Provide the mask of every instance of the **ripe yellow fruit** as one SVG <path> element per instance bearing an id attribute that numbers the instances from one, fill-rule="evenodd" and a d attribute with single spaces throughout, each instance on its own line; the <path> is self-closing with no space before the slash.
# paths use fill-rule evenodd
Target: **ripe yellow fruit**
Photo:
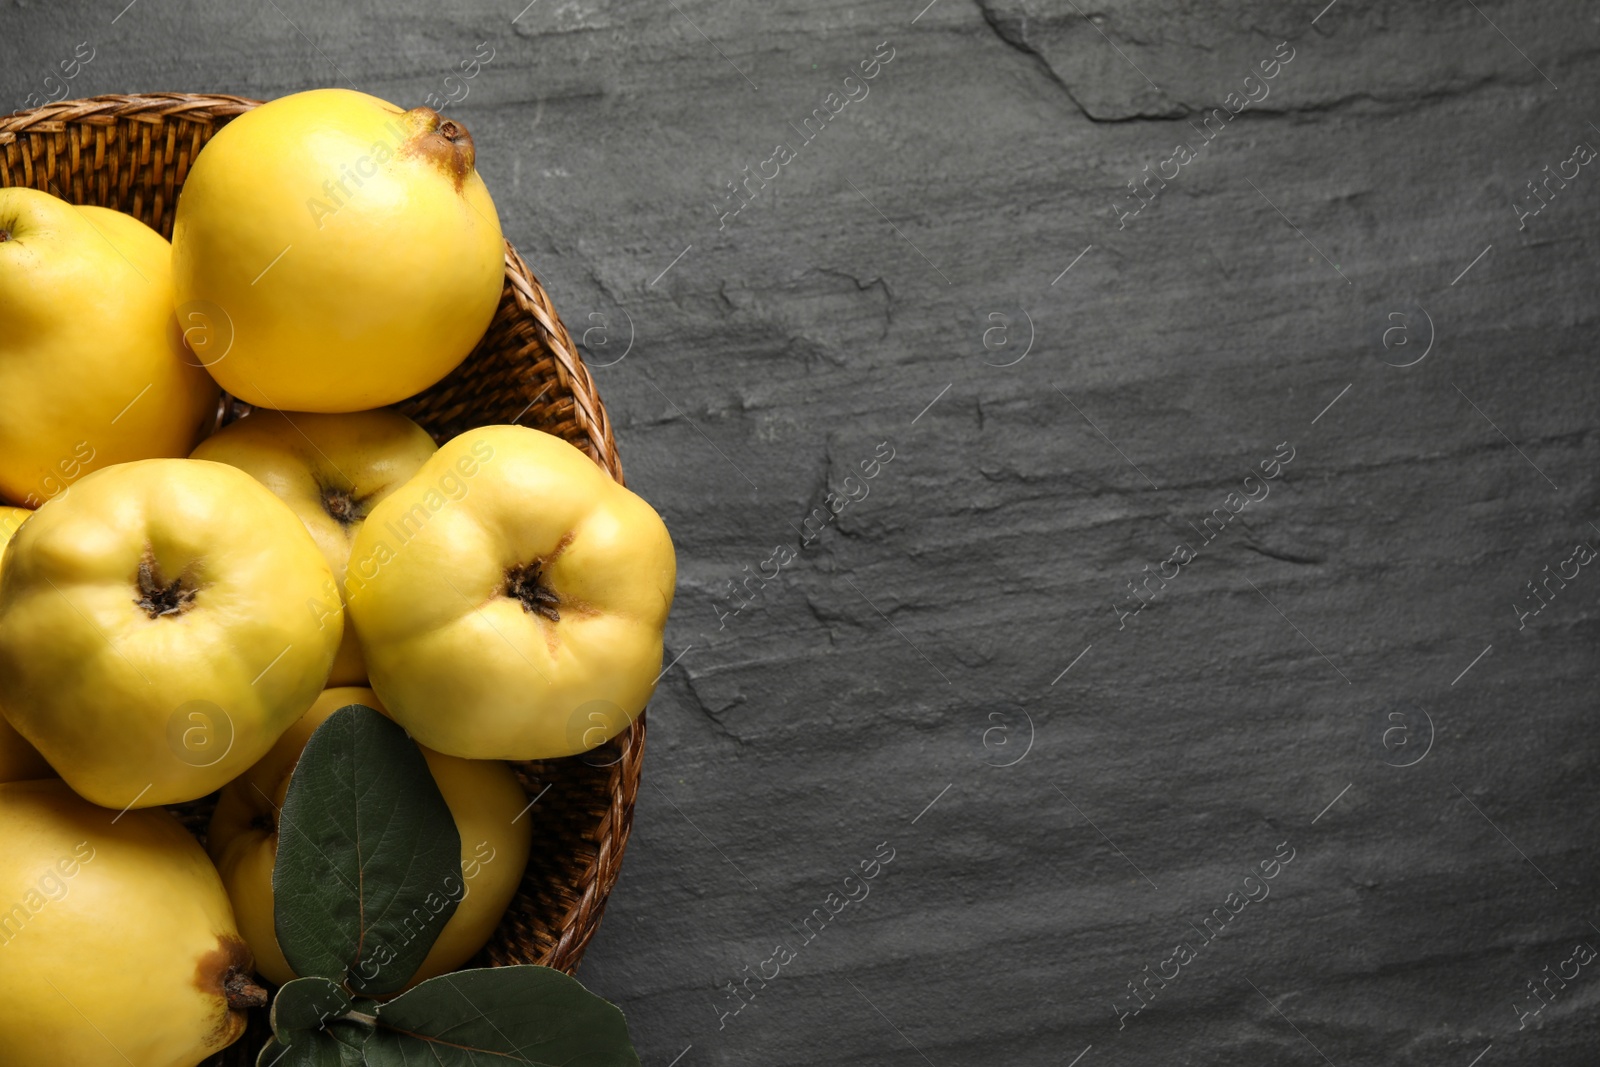
<path id="1" fill-rule="evenodd" d="M 170 249 L 163 237 L 128 215 L 98 207 L 76 207 L 45 192 L 17 187 L 0 189 L 0 385 L 0 497 L 35 508 L 90 471 L 130 460 L 186 455 L 216 410 L 217 387 L 184 345 L 174 310 Z"/>
<path id="2" fill-rule="evenodd" d="M 332 570 L 339 594 L 328 611 L 342 611 L 344 580 L 351 544 L 362 521 L 376 504 L 411 477 L 437 448 L 429 434 L 405 416 L 390 410 L 337 414 L 288 413 L 259 409 L 203 441 L 191 457 L 229 464 L 250 474 L 282 500 L 301 518 Z M 328 685 L 339 686 L 365 683 L 367 673 L 354 628 L 347 625 Z"/>
<path id="3" fill-rule="evenodd" d="M 44 758 L 4 719 L 0 717 L 0 783 L 23 781 L 54 777 L 55 773 Z"/>
<path id="4" fill-rule="evenodd" d="M 467 356 L 489 325 L 502 291 L 505 247 L 494 203 L 474 167 L 474 143 L 463 127 L 424 107 L 408 111 L 366 94 L 340 89 L 321 89 L 286 96 L 245 113 L 222 128 L 197 157 L 178 201 L 173 239 L 173 271 L 178 300 L 219 308 L 231 325 L 232 347 L 206 366 L 224 389 L 254 405 L 284 410 L 344 412 L 379 408 L 421 391 L 444 377 Z"/>
<path id="5" fill-rule="evenodd" d="M 110 812 L 76 796 L 61 780 L 0 784 L 0 1058 L 7 1064 L 115 1065 L 138 1067 L 191 1067 L 241 1037 L 246 1025 L 245 1006 L 266 1004 L 265 991 L 250 981 L 250 951 L 237 932 L 223 886 L 201 847 L 170 814 L 162 810 Z"/>
<path id="6" fill-rule="evenodd" d="M 18 507 L 0 506 L 0 573 L 3 573 L 4 561 L 4 550 L 24 521 L 33 513 L 31 509 Z"/>
<path id="7" fill-rule="evenodd" d="M 411 480 L 374 508 L 356 536 L 347 577 L 347 607 L 367 658 L 370 682 L 402 726 L 421 744 L 458 757 L 525 760 L 567 756 L 592 749 L 626 728 L 647 703 L 661 669 L 662 633 L 674 593 L 675 559 L 669 532 L 656 512 L 566 441 L 517 425 L 471 429 L 441 447 Z"/>
<path id="8" fill-rule="evenodd" d="M 422 753 L 456 823 L 462 845 L 463 883 L 439 889 L 461 899 L 410 985 L 462 966 L 487 942 L 519 886 L 529 853 L 532 822 L 524 812 L 527 800 L 514 774 L 504 762 L 457 759 L 423 748 Z M 254 951 L 259 973 L 278 985 L 295 977 L 276 942 L 272 877 L 278 841 L 277 821 L 297 759 L 315 729 L 335 711 L 351 704 L 362 704 L 387 713 L 370 688 L 329 688 L 257 765 L 222 790 L 208 832 L 208 846 L 226 885 L 242 935 Z"/>
<path id="9" fill-rule="evenodd" d="M 80 795 L 112 809 L 182 802 L 204 796 L 234 778 L 262 756 L 316 699 L 330 670 L 343 628 L 338 613 L 319 619 L 317 609 L 333 588 L 331 570 L 295 513 L 248 475 L 224 464 L 185 459 L 161 459 L 125 464 L 89 475 L 30 516 L 8 546 L 0 579 L 0 701 L 6 717 Z"/>
<path id="10" fill-rule="evenodd" d="M 17 733 L 4 718 L 0 716 L 0 783 L 52 777 L 54 773 L 42 756 Z M 4 568 L 4 549 L 21 524 L 33 512 L 23 508 L 0 507 L 0 574 Z M 0 708 L 5 702 L 0 699 Z"/>

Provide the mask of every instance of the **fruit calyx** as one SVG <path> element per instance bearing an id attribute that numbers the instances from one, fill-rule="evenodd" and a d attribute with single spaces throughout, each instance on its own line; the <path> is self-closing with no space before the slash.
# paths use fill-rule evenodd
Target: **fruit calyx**
<path id="1" fill-rule="evenodd" d="M 420 131 L 410 144 L 411 151 L 422 155 L 434 163 L 450 177 L 459 193 L 466 179 L 473 171 L 475 163 L 475 148 L 473 140 L 466 128 L 454 120 L 444 119 L 433 108 L 419 107 L 406 112 Z"/>
<path id="2" fill-rule="evenodd" d="M 505 573 L 507 581 L 505 595 L 520 602 L 525 611 L 540 615 L 552 622 L 560 622 L 559 608 L 561 600 L 553 590 L 541 583 L 541 572 L 544 564 L 544 560 L 536 560 L 530 563 L 514 566 Z"/>
<path id="3" fill-rule="evenodd" d="M 269 1002 L 269 995 L 267 989 L 255 982 L 249 971 L 241 968 L 235 967 L 226 972 L 223 982 L 224 995 L 231 1010 L 240 1011 L 245 1009 L 265 1007 Z"/>
<path id="4" fill-rule="evenodd" d="M 324 510 L 345 528 L 359 523 L 365 518 L 364 498 L 358 498 L 351 491 L 333 486 L 322 486 L 321 500 Z"/>
<path id="5" fill-rule="evenodd" d="M 148 547 L 139 565 L 137 587 L 141 595 L 134 601 L 153 619 L 184 613 L 192 607 L 198 591 L 181 576 L 169 582 L 164 582 L 152 550 Z"/>

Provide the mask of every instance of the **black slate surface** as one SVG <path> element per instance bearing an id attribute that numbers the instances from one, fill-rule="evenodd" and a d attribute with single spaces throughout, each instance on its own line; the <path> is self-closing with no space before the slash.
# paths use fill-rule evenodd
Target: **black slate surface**
<path id="1" fill-rule="evenodd" d="M 69 95 L 179 88 L 266 96 L 348 84 L 408 106 L 454 95 L 507 228 L 588 348 L 635 488 L 663 512 L 679 548 L 680 584 L 628 865 L 581 978 L 626 1010 L 645 1065 L 1580 1064 L 1600 1062 L 1600 972 L 1576 945 L 1600 945 L 1593 710 L 1600 577 L 1575 546 L 1600 546 L 1593 344 L 1600 174 L 1574 147 L 1599 145 L 1600 9 L 1554 0 L 1166 4 L 964 0 L 399 3 L 6 2 L 0 9 L 0 94 L 15 108 L 83 41 L 96 49 Z M 729 584 L 775 566 L 795 554 L 734 616 Z M 447 81 L 483 42 L 494 56 L 470 81 Z M 726 182 L 766 169 L 737 216 Z M 846 84 L 877 51 L 875 78 Z"/>

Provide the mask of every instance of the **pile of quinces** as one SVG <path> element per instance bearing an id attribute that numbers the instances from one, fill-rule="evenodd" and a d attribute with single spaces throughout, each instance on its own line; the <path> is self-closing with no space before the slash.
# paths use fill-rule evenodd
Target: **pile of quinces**
<path id="1" fill-rule="evenodd" d="M 297 760 L 317 726 L 342 706 L 365 703 L 397 722 L 417 744 L 458 828 L 468 890 L 411 983 L 460 967 L 486 943 L 520 883 L 530 847 L 528 800 L 507 762 L 577 755 L 609 740 L 640 714 L 656 683 L 676 574 L 671 538 L 654 510 L 560 438 L 518 425 L 482 426 L 442 443 L 389 407 L 439 382 L 470 354 L 496 314 L 504 278 L 504 239 L 466 130 L 426 108 L 406 110 L 356 92 L 317 89 L 268 103 L 225 125 L 195 158 L 181 190 L 171 244 L 133 217 L 23 188 L 0 189 L 0 503 L 0 624 L 0 1042 L 6 1062 L 190 1067 L 237 1039 L 266 989 L 295 979 L 274 934 L 273 871 L 281 810 Z M 218 794 L 204 849 L 164 807 Z M 214 433 L 222 390 L 250 408 Z"/>

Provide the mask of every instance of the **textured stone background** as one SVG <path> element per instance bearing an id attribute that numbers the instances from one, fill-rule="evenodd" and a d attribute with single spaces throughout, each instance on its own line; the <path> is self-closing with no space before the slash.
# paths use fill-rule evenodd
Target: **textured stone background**
<path id="1" fill-rule="evenodd" d="M 180 88 L 271 96 L 348 83 L 407 106 L 454 93 L 505 224 L 592 355 L 633 486 L 663 511 L 678 544 L 681 579 L 629 862 L 581 977 L 627 1011 L 645 1065 L 1578 1064 L 1600 1059 L 1600 968 L 1591 965 L 1519 1029 L 1525 984 L 1599 938 L 1595 692 L 1600 576 L 1587 566 L 1535 616 L 1526 584 L 1599 539 L 1594 328 L 1600 167 L 1587 166 L 1520 230 L 1515 201 L 1584 141 L 1599 148 L 1600 9 L 1566 0 L 1380 2 L 924 0 L 739 4 L 718 0 L 324 3 L 5 2 L 0 9 L 0 93 L 16 107 L 81 40 L 97 49 L 70 95 Z M 1129 190 L 1285 40 L 1295 58 L 1148 207 L 1119 227 Z M 1285 840 L 1293 863 L 1126 1026 L 1127 983 L 1154 969 Z M 757 570 L 796 530 L 885 441 L 894 458 L 752 604 L 718 624 L 730 581 Z M 737 1014 L 717 985 L 748 976 L 885 841 L 895 860 Z M 792 129 L 884 41 L 895 58 L 808 146 Z M 1195 526 L 1285 441 L 1285 473 L 1207 546 Z M 723 229 L 725 183 L 783 141 L 799 154 Z M 1134 618 L 1126 584 L 1185 542 L 1200 553 Z M 446 81 L 484 42 L 494 56 L 470 82 Z"/>

